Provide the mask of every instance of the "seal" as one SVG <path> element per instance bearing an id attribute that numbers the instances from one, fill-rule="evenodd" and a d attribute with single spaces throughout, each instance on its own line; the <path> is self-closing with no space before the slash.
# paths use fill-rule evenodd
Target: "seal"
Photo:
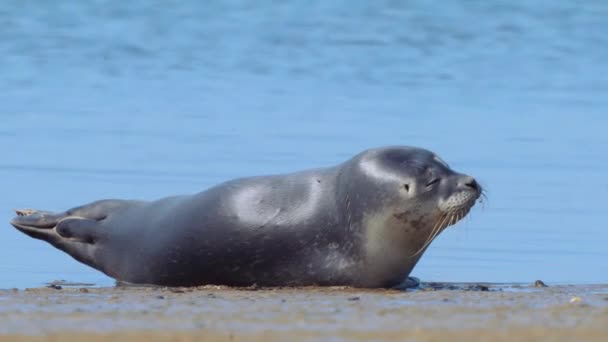
<path id="1" fill-rule="evenodd" d="M 194 286 L 206 284 L 237 286 L 327 286 L 394 287 L 407 277 L 431 242 L 446 228 L 464 217 L 480 197 L 482 190 L 474 178 L 454 171 L 434 153 L 420 148 L 392 146 L 367 150 L 336 166 L 280 175 L 260 176 L 231 180 L 193 195 L 176 196 L 153 201 L 119 200 L 101 200 L 58 213 L 33 210 L 19 210 L 10 224 L 33 238 L 44 240 L 81 262 L 93 267 L 122 282 L 168 286 Z"/>

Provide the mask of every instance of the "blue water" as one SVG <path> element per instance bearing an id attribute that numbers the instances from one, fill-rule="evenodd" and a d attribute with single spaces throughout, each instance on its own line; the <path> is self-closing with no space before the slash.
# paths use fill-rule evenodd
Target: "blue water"
<path id="1" fill-rule="evenodd" d="M 608 229 L 606 212 L 608 191 L 608 2 L 604 1 L 366 1 L 173 1 L 55 1 L 5 1 L 0 3 L 0 223 L 0 288 L 37 286 L 56 279 L 111 285 L 112 280 L 40 241 L 25 236 L 8 225 L 14 207 L 61 210 L 102 198 L 154 199 L 173 194 L 197 192 L 222 181 L 241 176 L 279 173 L 339 163 L 365 148 L 390 144 L 414 145 L 434 150 L 455 169 L 475 176 L 488 190 L 489 202 L 474 209 L 467 219 L 443 233 L 411 274 L 424 280 L 457 281 L 594 283 L 608 281 Z"/>

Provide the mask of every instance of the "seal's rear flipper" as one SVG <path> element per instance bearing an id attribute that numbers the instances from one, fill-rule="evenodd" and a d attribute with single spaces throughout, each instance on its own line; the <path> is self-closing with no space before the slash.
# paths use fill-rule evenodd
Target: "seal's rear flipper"
<path id="1" fill-rule="evenodd" d="M 35 238 L 49 241 L 50 238 L 56 238 L 58 233 L 60 237 L 81 239 L 82 241 L 96 240 L 95 233 L 102 234 L 104 229 L 93 229 L 98 227 L 96 223 L 105 219 L 111 211 L 124 207 L 130 201 L 118 200 L 101 200 L 67 210 L 63 212 L 57 213 L 32 209 L 15 210 L 17 215 L 10 223 L 16 228 L 28 235 Z"/>
<path id="2" fill-rule="evenodd" d="M 17 229 L 31 237 L 45 241 L 59 249 L 67 253 L 77 260 L 93 267 L 98 268 L 94 261 L 93 254 L 96 247 L 94 243 L 100 238 L 103 232 L 98 221 L 71 215 L 73 212 L 69 211 L 61 213 L 55 213 L 28 209 L 26 210 L 16 210 L 17 216 L 12 219 L 10 223 Z"/>
<path id="3" fill-rule="evenodd" d="M 78 216 L 72 216 L 70 211 L 62 213 L 55 213 L 30 209 L 24 210 L 16 210 L 17 216 L 11 220 L 11 224 L 17 229 L 34 238 L 41 239 L 52 243 L 59 239 L 76 239 L 86 243 L 92 243 L 100 238 L 102 232 L 98 224 L 98 221 Z"/>
<path id="4" fill-rule="evenodd" d="M 10 221 L 13 226 L 22 232 L 34 238 L 49 241 L 57 238 L 57 235 L 53 229 L 65 215 L 49 212 L 30 209 L 23 210 L 15 210 L 17 216 Z"/>

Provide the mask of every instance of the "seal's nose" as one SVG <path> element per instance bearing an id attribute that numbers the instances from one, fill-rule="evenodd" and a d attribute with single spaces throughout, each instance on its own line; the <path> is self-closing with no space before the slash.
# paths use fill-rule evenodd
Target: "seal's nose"
<path id="1" fill-rule="evenodd" d="M 477 182 L 473 177 L 468 176 L 464 176 L 459 182 L 459 187 L 468 188 L 473 190 L 479 193 L 481 192 L 481 188 Z"/>

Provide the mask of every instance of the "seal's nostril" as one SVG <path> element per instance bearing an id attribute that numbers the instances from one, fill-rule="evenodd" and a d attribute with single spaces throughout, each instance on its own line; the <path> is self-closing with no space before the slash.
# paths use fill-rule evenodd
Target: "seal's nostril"
<path id="1" fill-rule="evenodd" d="M 466 186 L 473 189 L 477 191 L 481 191 L 480 190 L 479 184 L 478 184 L 475 179 L 471 178 L 465 182 L 465 186 Z"/>

